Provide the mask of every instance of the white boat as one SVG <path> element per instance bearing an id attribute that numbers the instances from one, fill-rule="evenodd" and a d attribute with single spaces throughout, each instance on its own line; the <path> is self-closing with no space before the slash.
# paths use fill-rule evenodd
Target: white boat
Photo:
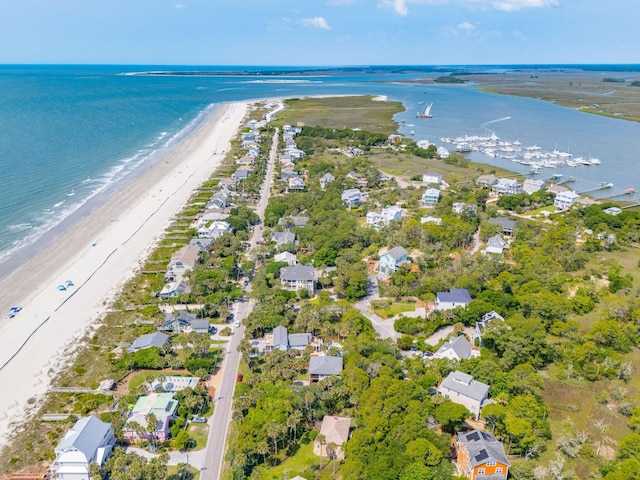
<path id="1" fill-rule="evenodd" d="M 601 161 L 597 158 L 589 158 L 588 162 L 589 161 L 592 165 L 597 165 L 601 164 Z"/>
<path id="2" fill-rule="evenodd" d="M 427 105 L 422 113 L 419 112 L 416 116 L 416 118 L 432 118 L 432 116 L 430 113 L 431 108 L 433 104 L 432 102 L 431 104 Z"/>

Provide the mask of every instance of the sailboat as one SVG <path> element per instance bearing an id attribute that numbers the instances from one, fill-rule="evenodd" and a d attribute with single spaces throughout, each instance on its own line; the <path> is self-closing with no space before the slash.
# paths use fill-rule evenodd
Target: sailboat
<path id="1" fill-rule="evenodd" d="M 432 116 L 430 113 L 431 108 L 433 104 L 432 102 L 431 104 L 427 105 L 422 113 L 418 112 L 416 116 L 416 118 L 432 118 Z"/>

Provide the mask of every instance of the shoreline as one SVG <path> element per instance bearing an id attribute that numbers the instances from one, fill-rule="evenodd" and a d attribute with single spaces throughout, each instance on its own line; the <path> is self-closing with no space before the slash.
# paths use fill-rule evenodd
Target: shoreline
<path id="1" fill-rule="evenodd" d="M 100 317 L 126 281 L 133 276 L 174 217 L 184 206 L 193 193 L 220 165 L 230 142 L 238 132 L 251 100 L 220 105 L 203 120 L 201 124 L 162 157 L 125 183 L 113 188 L 105 198 L 99 198 L 75 216 L 71 225 L 66 225 L 43 249 L 0 280 L 0 287 L 4 293 L 1 308 L 6 312 L 11 305 L 19 305 L 24 308 L 14 319 L 0 319 L 0 382 L 8 387 L 0 402 L 0 443 L 4 443 L 14 427 L 24 421 L 37 397 L 45 393 L 52 378 L 67 362 L 75 344 Z M 56 286 L 72 279 L 76 286 L 62 292 Z"/>

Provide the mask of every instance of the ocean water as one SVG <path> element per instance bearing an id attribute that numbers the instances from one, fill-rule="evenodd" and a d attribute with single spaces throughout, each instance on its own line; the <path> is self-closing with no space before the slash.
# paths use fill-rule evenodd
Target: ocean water
<path id="1" fill-rule="evenodd" d="M 575 189 L 588 189 L 602 181 L 615 182 L 614 191 L 629 187 L 640 189 L 640 170 L 636 156 L 640 150 L 640 124 L 590 115 L 536 100 L 483 93 L 472 86 L 427 86 L 404 83 L 414 78 L 436 73 L 420 71 L 404 73 L 395 69 L 381 69 L 374 74 L 357 70 L 328 74 L 320 69 L 315 75 L 300 75 L 296 68 L 250 67 L 229 69 L 224 67 L 197 68 L 193 67 L 80 66 L 0 66 L 0 179 L 2 186 L 0 205 L 0 264 L 28 247 L 74 213 L 89 200 L 118 182 L 125 181 L 128 175 L 159 159 L 165 151 L 190 132 L 211 109 L 223 102 L 274 97 L 338 94 L 375 94 L 403 102 L 407 110 L 397 116 L 398 123 L 404 121 L 401 132 L 416 139 L 427 139 L 441 145 L 440 138 L 494 132 L 504 140 L 519 140 L 523 146 L 537 144 L 547 150 L 569 150 L 576 155 L 599 157 L 603 161 L 601 166 L 545 171 L 542 175 L 561 173 L 578 177 Z M 511 162 L 474 153 L 471 158 L 524 172 L 529 168 Z M 432 119 L 420 120 L 415 118 L 421 102 L 433 102 Z M 206 75 L 165 74 L 196 70 L 210 74 Z M 156 75 L 138 75 L 150 71 L 164 73 Z M 262 72 L 262 75 L 246 75 L 247 71 Z"/>

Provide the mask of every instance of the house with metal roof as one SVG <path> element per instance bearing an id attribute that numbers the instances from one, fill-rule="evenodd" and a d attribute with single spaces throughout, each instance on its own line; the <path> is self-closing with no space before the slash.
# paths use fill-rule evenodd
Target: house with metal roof
<path id="1" fill-rule="evenodd" d="M 153 347 L 162 348 L 169 338 L 167 334 L 159 332 L 147 334 L 142 335 L 133 341 L 131 345 L 126 349 L 130 353 L 135 353 L 136 351 L 145 349 Z"/>
<path id="2" fill-rule="evenodd" d="M 429 188 L 422 194 L 422 202 L 424 206 L 433 206 L 437 204 L 440 198 L 440 190 L 433 188 Z"/>
<path id="3" fill-rule="evenodd" d="M 310 357 L 309 370 L 309 377 L 310 383 L 314 383 L 331 376 L 340 375 L 343 369 L 343 357 L 324 355 L 313 355 Z"/>
<path id="4" fill-rule="evenodd" d="M 458 307 L 464 307 L 472 301 L 471 297 L 467 289 L 458 289 L 454 288 L 447 292 L 437 292 L 436 297 L 435 308 L 438 310 L 449 310 Z"/>
<path id="5" fill-rule="evenodd" d="M 102 466 L 111 453 L 115 445 L 116 441 L 111 424 L 100 421 L 96 416 L 82 417 L 67 431 L 54 450 L 56 457 L 50 468 L 52 479 L 65 480 L 90 480 L 89 465 L 95 463 Z"/>
<path id="6" fill-rule="evenodd" d="M 306 289 L 312 297 L 315 293 L 315 286 L 314 267 L 311 265 L 304 265 L 298 264 L 294 266 L 284 267 L 280 268 L 280 275 L 281 285 L 284 290 L 297 291 L 302 289 Z"/>
<path id="7" fill-rule="evenodd" d="M 459 361 L 461 360 L 470 358 L 472 354 L 472 346 L 463 334 L 444 343 L 433 355 L 434 358 L 446 358 Z"/>
<path id="8" fill-rule="evenodd" d="M 165 441 L 169 435 L 169 423 L 174 417 L 178 407 L 178 401 L 173 398 L 174 393 L 150 393 L 152 394 L 140 397 L 132 409 L 123 429 L 124 431 L 124 438 L 131 440 L 140 440 L 147 438 L 147 418 L 150 413 L 156 417 L 157 423 L 152 432 L 148 434 L 153 436 L 156 440 Z M 145 432 L 143 436 L 133 427 L 136 424 L 140 425 Z"/>
<path id="9" fill-rule="evenodd" d="M 456 436 L 456 443 L 457 463 L 458 473 L 470 480 L 506 480 L 508 476 L 508 471 L 510 463 L 505 453 L 504 445 L 499 441 L 491 433 L 479 430 L 475 430 L 468 432 L 458 432 Z"/>
<path id="10" fill-rule="evenodd" d="M 485 253 L 491 253 L 502 254 L 505 249 L 509 249 L 509 245 L 500 235 L 496 235 L 488 239 L 486 246 Z"/>
<path id="11" fill-rule="evenodd" d="M 332 443 L 336 446 L 333 454 L 334 458 L 342 460 L 345 456 L 341 446 L 346 443 L 349 438 L 351 423 L 351 418 L 326 415 L 323 418 L 319 434 L 324 435 L 324 442 L 319 442 L 314 439 L 313 450 L 314 454 L 318 456 L 324 457 L 328 456 L 327 449 L 327 445 Z"/>
<path id="12" fill-rule="evenodd" d="M 459 371 L 455 371 L 450 373 L 436 389 L 438 393 L 455 403 L 465 406 L 474 416 L 476 420 L 479 418 L 480 412 L 483 406 L 489 401 L 488 396 L 489 385 L 483 383 L 475 380 L 471 375 Z"/>
<path id="13" fill-rule="evenodd" d="M 402 265 L 410 263 L 408 259 L 408 252 L 403 246 L 398 246 L 381 255 L 378 264 L 378 271 L 383 274 L 390 274 L 398 270 Z"/>
<path id="14" fill-rule="evenodd" d="M 546 184 L 545 180 L 539 179 L 525 179 L 522 186 L 522 190 L 526 193 L 530 195 L 537 191 L 542 190 L 546 188 Z"/>

